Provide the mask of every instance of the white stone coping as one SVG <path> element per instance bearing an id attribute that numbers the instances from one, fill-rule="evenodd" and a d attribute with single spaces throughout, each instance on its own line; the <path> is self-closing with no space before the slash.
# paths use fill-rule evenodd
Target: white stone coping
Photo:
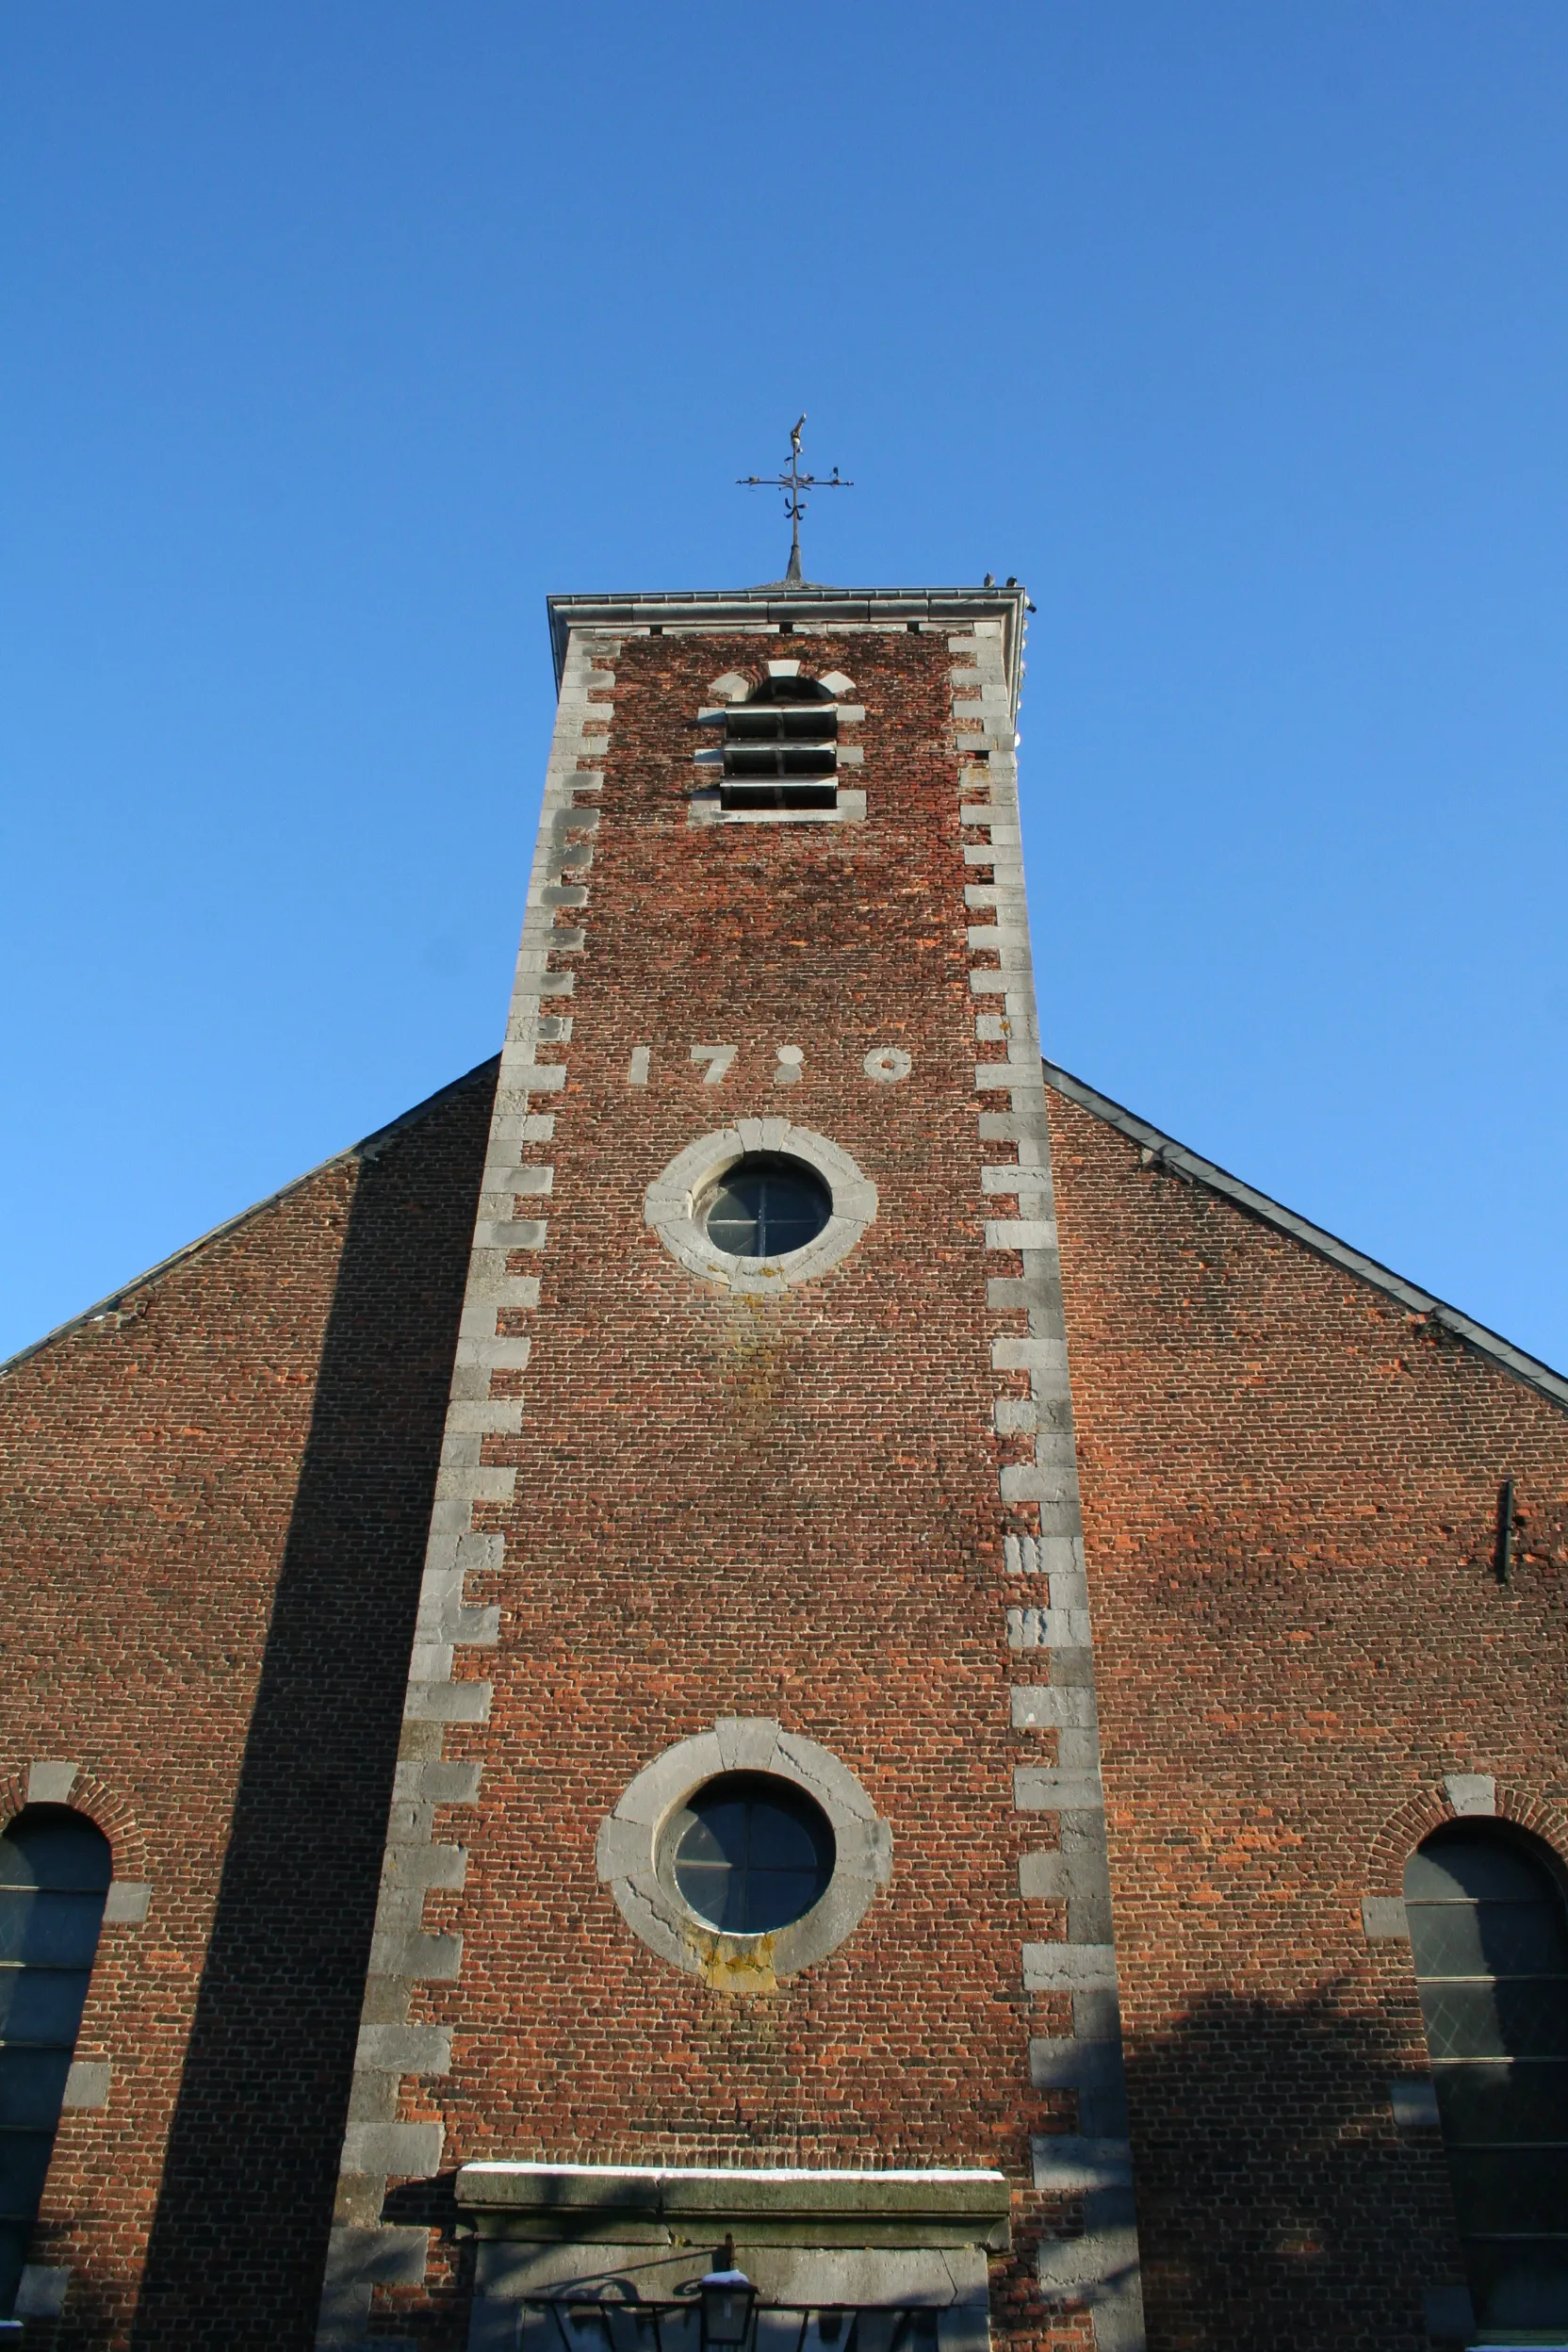
<path id="1" fill-rule="evenodd" d="M 854 1773 L 821 1744 L 784 1730 L 773 1719 L 721 1719 L 712 1730 L 677 1742 L 638 1772 L 599 1827 L 596 1854 L 597 1870 L 635 1934 L 662 1957 L 730 1991 L 763 1990 L 825 1956 L 854 1930 L 891 1873 L 892 1836 Z M 725 1936 L 693 1912 L 658 1870 L 660 1833 L 673 1813 L 709 1781 L 734 1771 L 772 1775 L 799 1788 L 822 1808 L 833 1830 L 837 1853 L 829 1884 L 809 1913 L 786 1927 L 760 1936 Z"/>
<path id="2" fill-rule="evenodd" d="M 1006 2213 L 1010 2193 L 1004 2174 L 990 2167 L 867 2168 L 653 2166 L 485 2160 L 461 2165 L 456 2178 L 456 2201 L 463 2207 L 605 2208 L 665 2212 L 909 2213 L 919 2211 Z"/>
<path id="3" fill-rule="evenodd" d="M 689 1146 L 646 1187 L 644 1217 L 673 1256 L 691 1272 L 742 1296 L 766 1296 L 817 1277 L 848 1255 L 877 1214 L 877 1189 L 844 1151 L 825 1137 L 781 1118 L 739 1119 L 734 1126 L 705 1135 Z M 823 1232 L 802 1249 L 767 1258 L 740 1257 L 717 1249 L 694 1219 L 693 1206 L 705 1188 L 743 1158 L 756 1152 L 798 1158 L 826 1184 L 833 1211 Z"/>

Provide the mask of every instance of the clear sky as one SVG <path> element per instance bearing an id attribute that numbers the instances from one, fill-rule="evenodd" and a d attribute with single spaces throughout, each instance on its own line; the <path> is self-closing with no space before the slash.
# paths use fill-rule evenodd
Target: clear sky
<path id="1" fill-rule="evenodd" d="M 803 407 L 808 459 L 858 483 L 808 516 L 808 571 L 838 582 L 941 584 L 1019 574 L 1037 601 L 1021 722 L 1026 846 L 1046 1051 L 1144 1117 L 1560 1365 L 1568 1363 L 1565 577 L 1568 573 L 1568 10 L 1560 0 L 1109 0 L 545 7 L 529 0 L 51 0 L 0 19 L 1 979 L 0 1348 L 17 1348 L 497 1050 L 553 700 L 543 600 L 548 591 L 735 585 L 777 576 L 787 543 L 776 502 L 731 485 L 779 462 Z"/>

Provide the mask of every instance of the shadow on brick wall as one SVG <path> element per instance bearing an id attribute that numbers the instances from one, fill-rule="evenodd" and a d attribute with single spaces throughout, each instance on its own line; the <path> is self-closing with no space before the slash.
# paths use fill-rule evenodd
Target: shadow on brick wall
<path id="1" fill-rule="evenodd" d="M 1200 2003 L 1178 2029 L 1129 2051 L 1128 2076 L 1150 2352 L 1208 2352 L 1244 2344 L 1250 2352 L 1321 2352 L 1325 2344 L 1377 2345 L 1380 2352 L 1428 2352 L 1423 2291 L 1461 2277 L 1445 2157 L 1436 2132 L 1401 2137 L 1393 2125 L 1389 2084 L 1413 2073 L 1400 2022 L 1422 2048 L 1413 1989 L 1409 2019 L 1352 2007 L 1341 1987 L 1298 2003 L 1216 1995 Z"/>
<path id="2" fill-rule="evenodd" d="M 412 1634 L 495 1079 L 493 1063 L 449 1090 L 365 1158 L 351 1203 L 301 1475 L 246 1747 L 210 1945 L 179 2094 L 132 2337 L 139 2352 L 303 2352 L 312 2343 L 380 1871 Z"/>

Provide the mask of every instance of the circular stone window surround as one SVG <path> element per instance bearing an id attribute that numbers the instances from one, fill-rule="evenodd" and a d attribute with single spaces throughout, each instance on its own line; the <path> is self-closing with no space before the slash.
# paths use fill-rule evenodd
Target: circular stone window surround
<path id="1" fill-rule="evenodd" d="M 853 1932 L 891 1872 L 892 1835 L 853 1772 L 819 1743 L 784 1730 L 771 1718 L 721 1719 L 711 1730 L 673 1744 L 636 1775 L 598 1829 L 596 1869 L 634 1934 L 661 1957 L 727 1991 L 761 1992 L 825 1957 Z M 822 1808 L 833 1830 L 837 1854 L 828 1885 L 813 1907 L 798 1920 L 762 1936 L 723 1935 L 699 1917 L 658 1872 L 660 1839 L 666 1823 L 699 1788 L 723 1774 L 737 1772 L 771 1774 L 796 1786 Z"/>
<path id="2" fill-rule="evenodd" d="M 704 1135 L 682 1152 L 646 1188 L 644 1217 L 674 1257 L 688 1270 L 741 1295 L 766 1295 L 818 1276 L 850 1253 L 875 1217 L 878 1204 L 875 1187 L 846 1152 L 825 1137 L 782 1119 L 739 1119 L 734 1126 Z M 742 1258 L 716 1248 L 695 1218 L 694 1206 L 707 1187 L 744 1157 L 759 1152 L 795 1158 L 813 1169 L 827 1185 L 833 1211 L 824 1230 L 803 1248 L 771 1258 Z"/>

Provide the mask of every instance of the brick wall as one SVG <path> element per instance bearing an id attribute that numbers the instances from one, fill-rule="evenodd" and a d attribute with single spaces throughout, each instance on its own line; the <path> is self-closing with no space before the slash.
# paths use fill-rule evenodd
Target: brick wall
<path id="1" fill-rule="evenodd" d="M 375 1896 L 412 1621 L 495 1065 L 373 1145 L 338 1160 L 10 1370 L 0 1383 L 0 1550 L 6 1583 L 0 1773 L 15 1808 L 33 1759 L 73 1759 L 82 1768 L 72 1792 L 112 1837 L 116 1875 L 152 1885 L 146 1923 L 105 1926 L 77 2055 L 112 2062 L 107 2107 L 64 2115 L 32 2260 L 74 2272 L 63 2321 L 28 2331 L 64 2345 L 281 2345 L 309 2343 Z"/>
<path id="2" fill-rule="evenodd" d="M 1081 1107 L 1052 1096 L 1053 1150 L 1091 1590 L 1142 2248 L 1152 2345 L 1420 2345 L 1423 2289 L 1461 2276 L 1438 2135 L 1395 2133 L 1387 2084 L 1427 2066 L 1408 1944 L 1364 1940 L 1362 1895 L 1397 1895 L 1407 1853 L 1449 1812 L 1442 1783 L 1453 1772 L 1494 1775 L 1498 1807 L 1563 1843 L 1568 1780 L 1562 1692 L 1568 1606 L 1568 1416 L 1453 1337 L 1223 1200 L 1145 1164 L 1137 1147 Z M 1498 1484 L 1517 1479 L 1524 1555 L 1507 1590 L 1493 1573 Z"/>

